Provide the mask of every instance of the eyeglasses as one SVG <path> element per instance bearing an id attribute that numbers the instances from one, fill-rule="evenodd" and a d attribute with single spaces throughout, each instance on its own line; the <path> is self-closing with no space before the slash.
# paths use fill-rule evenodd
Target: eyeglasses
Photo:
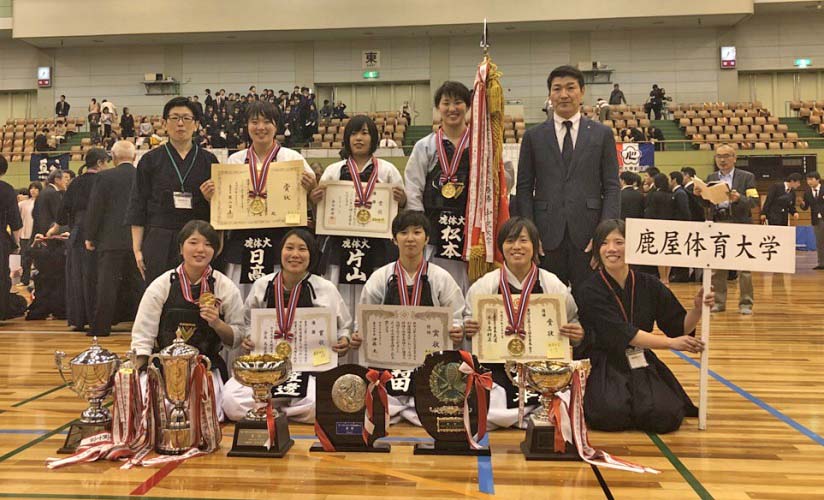
<path id="1" fill-rule="evenodd" d="M 181 115 L 183 116 L 175 115 L 171 115 L 168 117 L 168 121 L 174 122 L 178 122 L 182 121 L 188 124 L 194 121 L 194 117 L 191 115 Z"/>

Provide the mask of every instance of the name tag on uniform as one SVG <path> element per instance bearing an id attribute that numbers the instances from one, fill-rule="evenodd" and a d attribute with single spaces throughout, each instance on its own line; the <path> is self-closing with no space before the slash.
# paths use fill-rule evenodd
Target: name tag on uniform
<path id="1" fill-rule="evenodd" d="M 174 205 L 176 209 L 192 209 L 192 199 L 193 197 L 192 193 L 186 192 L 174 192 L 173 195 Z"/>
<path id="2" fill-rule="evenodd" d="M 627 348 L 625 352 L 630 368 L 633 369 L 643 368 L 648 366 L 644 353 L 644 349 L 636 347 L 631 348 Z"/>

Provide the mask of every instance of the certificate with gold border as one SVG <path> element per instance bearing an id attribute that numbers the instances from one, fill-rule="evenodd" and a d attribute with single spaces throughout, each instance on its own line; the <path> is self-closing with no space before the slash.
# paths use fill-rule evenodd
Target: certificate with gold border
<path id="1" fill-rule="evenodd" d="M 323 198 L 319 203 L 317 209 L 316 234 L 340 236 L 380 238 L 392 239 L 391 224 L 398 212 L 398 202 L 394 200 L 392 193 L 393 184 L 377 183 L 370 199 L 371 207 L 367 209 L 355 206 L 356 196 L 355 187 L 353 181 L 329 181 L 321 184 L 327 187 Z M 368 211 L 368 218 L 363 215 L 363 209 Z"/>
<path id="2" fill-rule="evenodd" d="M 270 164 L 266 185 L 266 198 L 256 198 L 249 195 L 253 188 L 248 164 L 213 164 L 212 169 L 212 178 L 215 184 L 215 192 L 211 201 L 210 222 L 215 229 L 224 230 L 306 226 L 307 222 L 307 193 L 300 182 L 305 168 L 302 160 L 275 162 Z M 263 210 L 257 209 L 261 203 Z"/>

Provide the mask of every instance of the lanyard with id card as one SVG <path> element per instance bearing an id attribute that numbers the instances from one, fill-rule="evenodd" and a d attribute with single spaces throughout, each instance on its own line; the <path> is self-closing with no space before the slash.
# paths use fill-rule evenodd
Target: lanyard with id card
<path id="1" fill-rule="evenodd" d="M 195 151 L 192 159 L 185 175 L 182 175 L 178 166 L 173 157 L 167 142 L 164 146 L 168 155 L 169 159 L 173 166 L 180 182 L 181 190 L 173 192 L 173 196 L 174 208 L 179 209 L 191 210 L 193 207 L 193 194 L 186 191 L 184 184 L 190 173 L 193 167 L 200 149 L 196 144 L 194 145 Z"/>
<path id="2" fill-rule="evenodd" d="M 612 294 L 617 303 L 626 322 L 631 324 L 634 318 L 635 280 L 634 271 L 630 270 L 631 286 L 631 295 L 630 314 L 628 316 L 623 304 L 615 291 L 609 283 L 604 274 L 603 269 L 599 272 L 605 284 Z M 631 369 L 643 368 L 648 366 L 645 356 L 645 348 L 633 347 L 626 348 L 625 353 L 629 365 Z"/>

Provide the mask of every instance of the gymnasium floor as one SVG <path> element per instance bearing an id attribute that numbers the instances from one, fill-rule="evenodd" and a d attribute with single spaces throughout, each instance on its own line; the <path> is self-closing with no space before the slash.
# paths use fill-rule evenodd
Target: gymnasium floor
<path id="1" fill-rule="evenodd" d="M 72 355 L 86 348 L 90 339 L 51 321 L 30 322 L 16 321 L 0 324 L 0 498 L 143 498 L 226 499 L 276 498 L 280 499 L 457 498 L 611 498 L 652 498 L 785 499 L 824 498 L 824 324 L 821 303 L 824 292 L 824 272 L 813 271 L 814 253 L 798 253 L 797 275 L 755 275 L 756 299 L 754 316 L 744 317 L 736 313 L 737 284 L 731 283 L 728 312 L 712 316 L 708 431 L 697 431 L 697 419 L 687 419 L 679 432 L 661 436 L 635 432 L 609 434 L 594 431 L 590 437 L 594 446 L 663 471 L 659 476 L 592 468 L 582 462 L 525 462 L 518 448 L 523 431 L 498 431 L 491 433 L 492 458 L 412 456 L 412 445 L 428 438 L 424 430 L 401 424 L 390 429 L 392 454 L 309 454 L 314 434 L 310 425 L 291 425 L 296 444 L 284 460 L 226 458 L 233 431 L 232 424 L 223 428 L 223 447 L 213 455 L 155 469 L 120 470 L 116 463 L 98 462 L 48 471 L 43 462 L 61 446 L 69 424 L 85 405 L 60 379 L 53 364 L 53 350 L 61 349 Z M 692 358 L 669 352 L 658 352 L 697 402 L 698 367 Z M 122 354 L 130 343 L 127 329 L 123 327 L 101 342 L 108 348 Z M 685 304 L 696 293 L 697 284 L 673 284 L 673 288 Z"/>

